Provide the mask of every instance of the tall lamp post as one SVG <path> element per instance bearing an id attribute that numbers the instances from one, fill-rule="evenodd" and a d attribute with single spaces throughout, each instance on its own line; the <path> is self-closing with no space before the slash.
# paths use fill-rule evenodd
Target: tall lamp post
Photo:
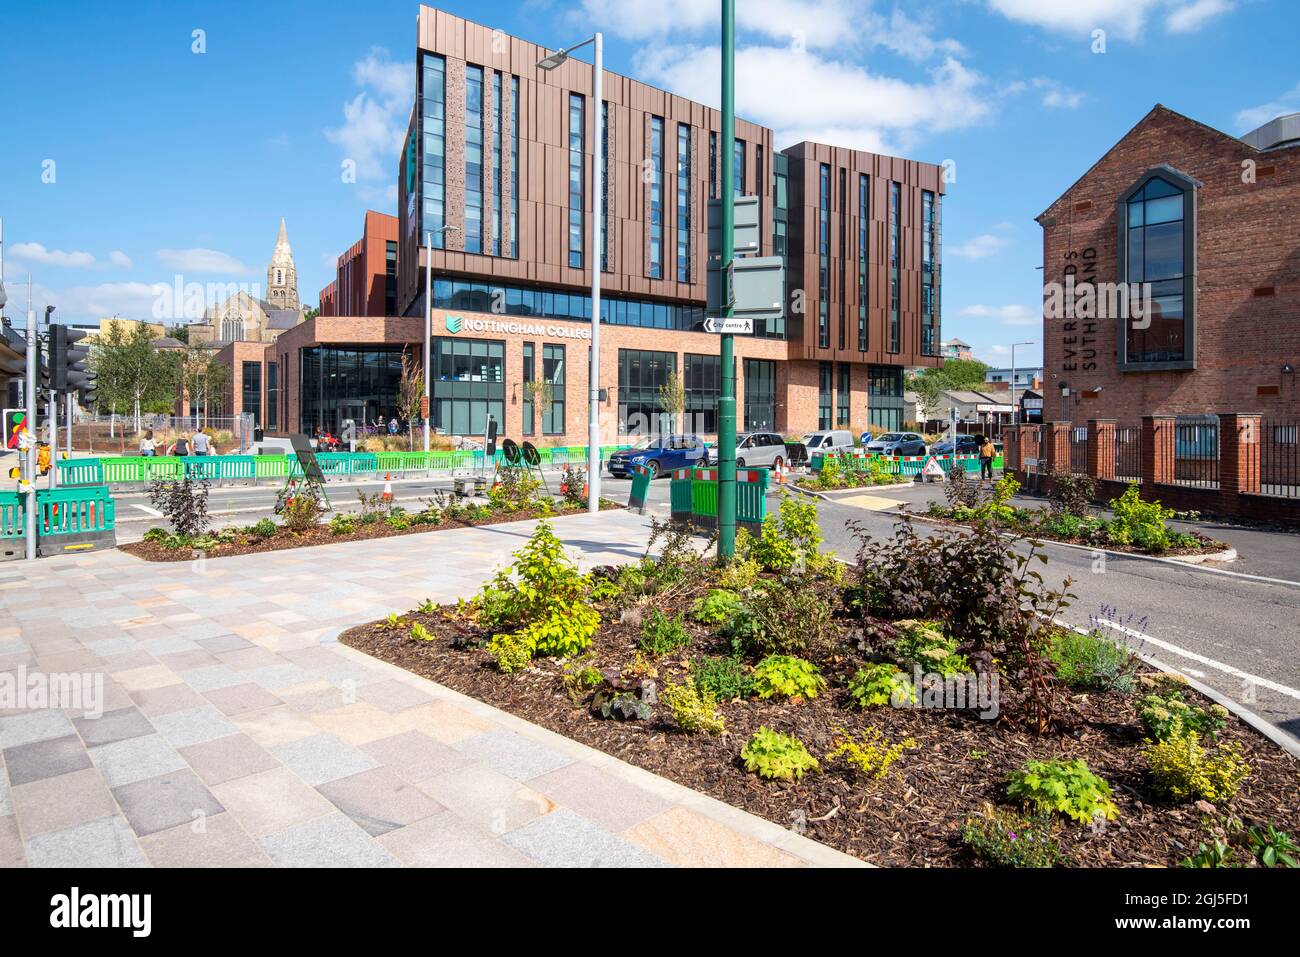
<path id="1" fill-rule="evenodd" d="M 602 114 L 603 35 L 597 31 L 593 36 L 570 47 L 560 49 L 539 60 L 537 66 L 548 73 L 562 65 L 573 51 L 591 43 L 594 52 L 592 109 L 593 143 L 593 163 L 591 221 L 589 253 L 591 276 L 591 338 L 589 384 L 588 493 L 588 512 L 597 513 L 600 505 L 601 465 L 599 410 L 600 406 L 600 363 L 601 279 L 602 253 L 600 233 L 605 201 L 603 190 L 604 170 Z"/>
<path id="2" fill-rule="evenodd" d="M 424 395 L 425 407 L 423 418 L 423 448 L 426 453 L 430 451 L 430 418 L 432 410 L 431 381 L 432 297 L 432 273 L 433 239 L 434 234 L 444 234 L 449 231 L 459 230 L 456 226 L 445 225 L 437 229 L 426 231 L 426 273 L 425 296 L 426 303 L 425 316 L 423 362 Z"/>
<path id="3" fill-rule="evenodd" d="M 1026 346 L 1035 345 L 1037 341 L 1024 341 L 1011 344 L 1011 384 L 1012 424 L 1020 424 L 1020 417 L 1018 407 L 1016 403 L 1016 370 L 1015 351 L 1018 346 Z"/>

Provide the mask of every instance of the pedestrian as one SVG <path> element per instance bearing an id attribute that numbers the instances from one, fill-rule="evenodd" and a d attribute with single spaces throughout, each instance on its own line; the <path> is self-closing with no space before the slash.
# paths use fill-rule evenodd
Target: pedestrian
<path id="1" fill-rule="evenodd" d="M 176 440 L 169 451 L 169 455 L 185 457 L 189 455 L 189 449 L 188 440 L 181 434 Z"/>
<path id="2" fill-rule="evenodd" d="M 390 419 L 388 426 L 388 431 L 390 435 L 398 435 L 399 427 L 396 417 Z"/>
<path id="3" fill-rule="evenodd" d="M 192 438 L 193 454 L 196 456 L 206 456 L 210 454 L 211 449 L 210 438 L 201 425 L 194 434 Z"/>
<path id="4" fill-rule="evenodd" d="M 979 450 L 981 473 L 981 484 L 987 479 L 991 485 L 993 478 L 993 461 L 995 453 L 995 448 L 991 438 L 979 436 Z"/>
<path id="5" fill-rule="evenodd" d="M 152 429 L 147 429 L 140 441 L 139 454 L 143 457 L 154 457 L 156 454 L 156 443 Z"/>

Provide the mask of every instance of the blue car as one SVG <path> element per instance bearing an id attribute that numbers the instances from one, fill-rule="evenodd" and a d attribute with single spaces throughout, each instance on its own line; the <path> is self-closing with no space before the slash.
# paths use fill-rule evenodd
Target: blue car
<path id="1" fill-rule="evenodd" d="M 608 470 L 613 477 L 631 477 L 636 466 L 643 466 L 650 470 L 653 478 L 680 468 L 695 467 L 705 467 L 710 464 L 709 451 L 700 437 L 695 435 L 669 435 L 659 434 L 640 439 L 630 449 L 613 452 L 608 461 Z"/>

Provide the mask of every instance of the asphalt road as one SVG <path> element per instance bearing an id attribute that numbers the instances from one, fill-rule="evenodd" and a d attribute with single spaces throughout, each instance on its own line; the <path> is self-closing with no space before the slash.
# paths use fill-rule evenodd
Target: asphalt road
<path id="1" fill-rule="evenodd" d="M 1129 632 L 1110 631 L 1137 649 L 1192 675 L 1300 740 L 1300 581 L 1300 535 L 1227 527 L 1209 531 L 1238 548 L 1241 560 L 1214 569 L 1107 554 L 1100 558 L 1092 551 L 1048 543 L 1043 546 L 1050 562 L 1042 570 L 1050 582 L 1071 577 L 1075 601 L 1063 615 L 1068 622 L 1088 628 L 1105 607 Z M 894 512 L 835 501 L 818 501 L 825 547 L 851 562 L 858 546 L 848 524 L 856 522 L 872 537 L 889 537 L 900 517 Z M 217 525 L 245 525 L 272 514 L 279 484 L 250 487 L 213 487 L 208 508 Z M 149 507 L 145 493 L 117 493 L 119 541 L 133 541 L 161 520 Z M 437 490 L 450 490 L 452 478 L 395 480 L 394 499 L 409 508 L 416 508 Z M 329 483 L 327 491 L 336 510 L 356 511 L 358 489 L 371 494 L 383 488 L 383 482 Z M 917 487 L 869 493 L 922 508 L 926 499 L 943 493 L 937 487 Z M 647 505 L 653 514 L 668 514 L 669 481 L 653 482 Z M 626 502 L 630 481 L 605 477 L 602 495 Z M 558 483 L 558 474 L 547 474 L 552 487 Z"/>

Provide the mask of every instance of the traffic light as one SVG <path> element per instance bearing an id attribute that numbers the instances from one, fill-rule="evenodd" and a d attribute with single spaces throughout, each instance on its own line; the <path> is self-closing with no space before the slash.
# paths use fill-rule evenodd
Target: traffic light
<path id="1" fill-rule="evenodd" d="M 85 363 L 89 353 L 88 348 L 75 345 L 88 334 L 85 330 L 71 329 L 61 324 L 52 324 L 50 328 L 49 348 L 50 388 L 56 392 L 64 392 L 74 388 L 79 388 L 85 381 Z M 72 381 L 78 378 L 82 381 Z"/>

